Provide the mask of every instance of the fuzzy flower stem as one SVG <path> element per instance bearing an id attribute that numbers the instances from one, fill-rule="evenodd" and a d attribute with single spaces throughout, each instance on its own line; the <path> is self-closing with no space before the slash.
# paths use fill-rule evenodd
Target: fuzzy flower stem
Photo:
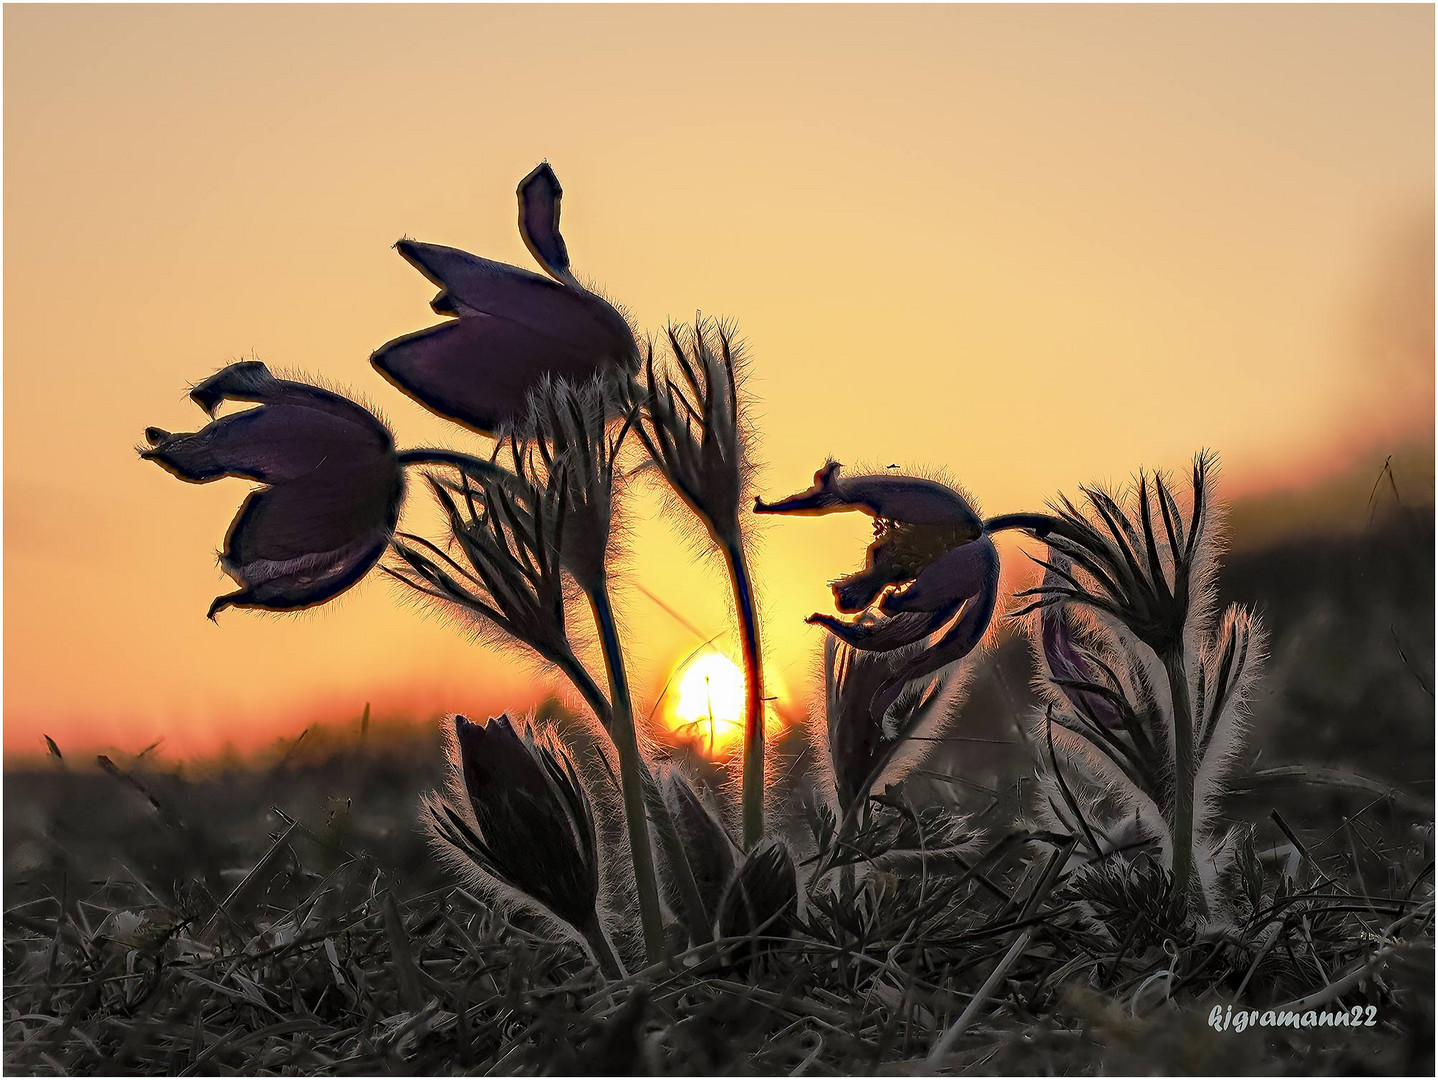
<path id="1" fill-rule="evenodd" d="M 1174 785 L 1171 829 L 1174 847 L 1172 861 L 1175 893 L 1185 907 L 1190 903 L 1193 866 L 1193 821 L 1196 762 L 1190 699 L 1182 646 L 1175 646 L 1163 650 L 1161 657 L 1168 677 L 1173 704 L 1174 728 Z"/>
<path id="2" fill-rule="evenodd" d="M 745 673 L 746 696 L 741 804 L 743 846 L 751 851 L 763 837 L 763 811 L 765 771 L 764 692 L 758 617 L 755 607 L 752 586 L 741 540 L 724 541 L 722 545 L 734 593 Z"/>
<path id="3" fill-rule="evenodd" d="M 640 780 L 649 815 L 658 832 L 660 841 L 675 872 L 677 887 L 698 944 L 707 943 L 711 938 L 701 896 L 671 812 L 652 773 L 641 761 Z M 571 657 L 559 657 L 554 661 L 584 699 L 613 741 L 613 711 L 608 700 L 583 665 Z"/>
<path id="4" fill-rule="evenodd" d="M 557 657 L 553 660 L 585 701 L 607 731 L 611 726 L 611 716 L 612 712 L 609 701 L 588 671 L 578 660 L 572 657 Z"/>
<path id="5" fill-rule="evenodd" d="M 601 581 L 588 595 L 601 641 L 611 688 L 611 735 L 619 758 L 621 788 L 633 862 L 647 963 L 657 963 L 663 956 L 663 926 L 654 856 L 650 843 L 642 776 L 645 766 L 639 750 L 624 659 L 606 583 Z"/>
<path id="6" fill-rule="evenodd" d="M 589 947 L 602 974 L 608 979 L 615 980 L 624 978 L 626 974 L 596 915 L 588 925 L 578 928 Z"/>
<path id="7" fill-rule="evenodd" d="M 455 467 L 477 478 L 488 478 L 496 476 L 501 470 L 491 461 L 460 452 L 429 448 L 405 450 L 397 454 L 399 463 L 404 466 L 415 465 L 447 465 Z"/>

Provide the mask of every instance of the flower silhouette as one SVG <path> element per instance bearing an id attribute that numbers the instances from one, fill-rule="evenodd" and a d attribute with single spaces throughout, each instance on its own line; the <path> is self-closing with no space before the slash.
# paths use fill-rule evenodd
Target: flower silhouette
<path id="1" fill-rule="evenodd" d="M 880 684 L 873 699 L 875 714 L 882 717 L 907 682 L 931 673 L 969 654 L 981 641 L 997 605 L 999 559 L 982 520 L 964 496 L 948 486 L 925 478 L 880 474 L 840 478 L 841 465 L 830 460 L 816 475 L 813 488 L 772 504 L 755 499 L 755 513 L 815 515 L 856 510 L 875 518 L 875 539 L 869 547 L 864 569 L 831 583 L 839 612 L 860 615 L 850 622 L 819 612 L 808 618 L 857 650 L 892 651 L 932 639 Z"/>
<path id="2" fill-rule="evenodd" d="M 430 304 L 436 313 L 456 318 L 389 342 L 372 355 L 371 363 L 388 381 L 433 412 L 482 433 L 491 434 L 526 415 L 529 395 L 546 376 L 579 381 L 616 366 L 629 370 L 638 365 L 638 349 L 627 321 L 610 303 L 580 284 L 571 271 L 567 249 L 559 229 L 561 186 L 547 162 L 530 172 L 518 186 L 520 232 L 530 252 L 553 280 L 514 266 L 490 260 L 456 249 L 404 239 L 395 246 L 401 255 L 442 290 Z"/>
<path id="3" fill-rule="evenodd" d="M 250 361 L 230 365 L 194 387 L 189 397 L 212 417 L 224 401 L 256 402 L 259 407 L 216 419 L 196 433 L 175 433 L 148 427 L 140 454 L 186 482 L 205 483 L 225 477 L 241 477 L 267 485 L 249 494 L 227 531 L 219 565 L 242 588 L 211 602 L 209 618 L 227 607 L 294 610 L 325 603 L 358 582 L 383 556 L 395 529 L 404 490 L 403 473 L 390 432 L 373 413 L 341 395 L 307 383 L 275 378 L 263 363 Z"/>
<path id="4" fill-rule="evenodd" d="M 521 736 L 505 714 L 481 726 L 458 714 L 454 717 L 449 799 L 432 792 L 423 803 L 427 821 L 440 845 L 503 885 L 529 898 L 578 931 L 594 948 L 597 960 L 612 971 L 615 966 L 598 917 L 599 865 L 595 823 L 591 806 L 567 755 L 544 738 L 536 739 L 532 730 Z"/>

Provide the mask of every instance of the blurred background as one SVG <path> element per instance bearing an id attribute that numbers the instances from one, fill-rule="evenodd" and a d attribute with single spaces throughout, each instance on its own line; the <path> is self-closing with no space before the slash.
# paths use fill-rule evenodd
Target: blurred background
<path id="1" fill-rule="evenodd" d="M 239 357 L 321 376 L 379 406 L 404 444 L 483 448 L 385 385 L 366 360 L 382 342 L 437 321 L 426 305 L 435 290 L 388 248 L 405 235 L 531 266 L 515 228 L 514 184 L 544 158 L 565 184 L 564 231 L 575 266 L 649 329 L 702 312 L 735 318 L 748 345 L 760 446 L 756 490 L 772 497 L 803 489 L 824 460 L 944 471 L 992 513 L 1036 507 L 1083 482 L 1123 483 L 1139 467 L 1182 470 L 1200 446 L 1220 452 L 1234 548 L 1224 596 L 1258 604 L 1275 631 L 1273 687 L 1257 718 L 1260 754 L 1328 753 L 1405 781 L 1431 777 L 1433 656 L 1434 15 L 1431 7 L 546 7 L 8 7 L 4 13 L 4 751 L 7 766 L 46 752 L 46 734 L 67 754 L 151 751 L 173 761 L 270 751 L 321 722 L 352 732 L 368 702 L 373 726 L 524 709 L 563 688 L 538 669 L 482 648 L 400 599 L 378 574 L 327 608 L 293 617 L 203 612 L 227 585 L 214 558 L 246 483 L 183 486 L 133 453 L 145 425 L 192 431 L 204 418 L 184 397 L 189 384 Z M 633 504 L 622 600 L 639 696 L 651 707 L 679 664 L 708 638 L 730 649 L 726 585 L 642 490 Z M 846 514 L 755 530 L 772 690 L 778 714 L 797 722 L 813 694 L 821 637 L 802 617 L 830 605 L 827 581 L 858 566 L 869 522 Z M 1000 731 L 1024 705 L 1023 647 L 1008 643 L 971 699 L 974 732 Z"/>

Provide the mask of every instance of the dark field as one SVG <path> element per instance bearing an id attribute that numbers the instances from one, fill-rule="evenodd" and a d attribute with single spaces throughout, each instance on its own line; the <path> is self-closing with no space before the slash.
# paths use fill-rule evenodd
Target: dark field
<path id="1" fill-rule="evenodd" d="M 1136 874 L 1100 896 L 1052 886 L 1013 836 L 1031 767 L 1015 722 L 1032 704 L 1027 646 L 1011 639 L 983 659 L 963 713 L 868 837 L 877 871 L 861 878 L 836 872 L 801 902 L 799 920 L 764 937 L 682 952 L 667 965 L 639 970 L 637 941 L 618 939 L 630 977 L 605 985 L 582 952 L 533 919 L 499 910 L 454 883 L 431 859 L 414 822 L 418 795 L 441 781 L 435 725 L 370 730 L 362 741 L 315 732 L 270 763 L 184 774 L 116 752 L 107 768 L 69 756 L 5 774 L 5 1069 L 12 1074 L 814 1073 L 1433 1073 L 1433 531 L 1431 510 L 1396 513 L 1349 537 L 1292 541 L 1230 556 L 1219 580 L 1224 598 L 1254 604 L 1273 634 L 1267 677 L 1229 816 L 1252 825 L 1259 912 L 1246 936 L 1165 935 L 1159 884 Z M 1214 1031 L 1206 1021 L 1213 1005 L 1269 1010 L 1312 996 L 1315 1010 L 1374 1006 L 1374 1027 Z M 791 738 L 774 810 L 801 865 L 817 845 L 803 801 L 807 755 Z M 981 1007 L 936 1058 L 933 1048 L 983 986 Z M 1023 946 L 1002 979 L 988 978 L 1023 935 Z"/>

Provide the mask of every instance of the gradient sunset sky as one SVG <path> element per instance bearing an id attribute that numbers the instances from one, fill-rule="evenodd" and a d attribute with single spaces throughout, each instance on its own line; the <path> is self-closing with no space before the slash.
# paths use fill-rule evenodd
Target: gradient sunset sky
<path id="1" fill-rule="evenodd" d="M 514 184 L 544 158 L 564 183 L 564 231 L 575 266 L 650 328 L 703 311 L 736 319 L 750 350 L 765 495 L 799 491 L 824 460 L 945 469 L 991 513 L 1035 507 L 1056 491 L 1150 467 L 1182 467 L 1201 445 L 1220 451 L 1229 496 L 1304 485 L 1433 432 L 1434 11 L 1430 6 L 1256 7 L 8 7 L 4 13 L 4 753 L 33 753 L 46 731 L 67 751 L 164 742 L 172 755 L 248 746 L 374 705 L 377 717 L 525 707 L 537 697 L 534 669 L 478 647 L 407 604 L 377 574 L 335 604 L 294 618 L 233 611 L 206 622 L 209 599 L 229 587 L 213 557 L 247 484 L 181 485 L 133 452 L 146 424 L 191 431 L 205 419 L 184 397 L 188 384 L 239 357 L 320 375 L 379 406 L 405 445 L 483 446 L 389 388 L 367 365 L 377 345 L 430 324 L 433 287 L 389 249 L 405 234 L 531 267 L 515 227 Z M 825 581 L 858 566 L 869 523 L 847 516 L 770 523 L 756 532 L 771 671 L 782 696 L 806 695 L 821 637 L 801 619 L 830 605 Z M 731 629 L 719 569 L 695 570 L 691 550 L 645 495 L 631 509 L 630 575 L 708 637 Z M 641 699 L 648 705 L 675 662 L 701 641 L 636 589 L 620 587 Z"/>

